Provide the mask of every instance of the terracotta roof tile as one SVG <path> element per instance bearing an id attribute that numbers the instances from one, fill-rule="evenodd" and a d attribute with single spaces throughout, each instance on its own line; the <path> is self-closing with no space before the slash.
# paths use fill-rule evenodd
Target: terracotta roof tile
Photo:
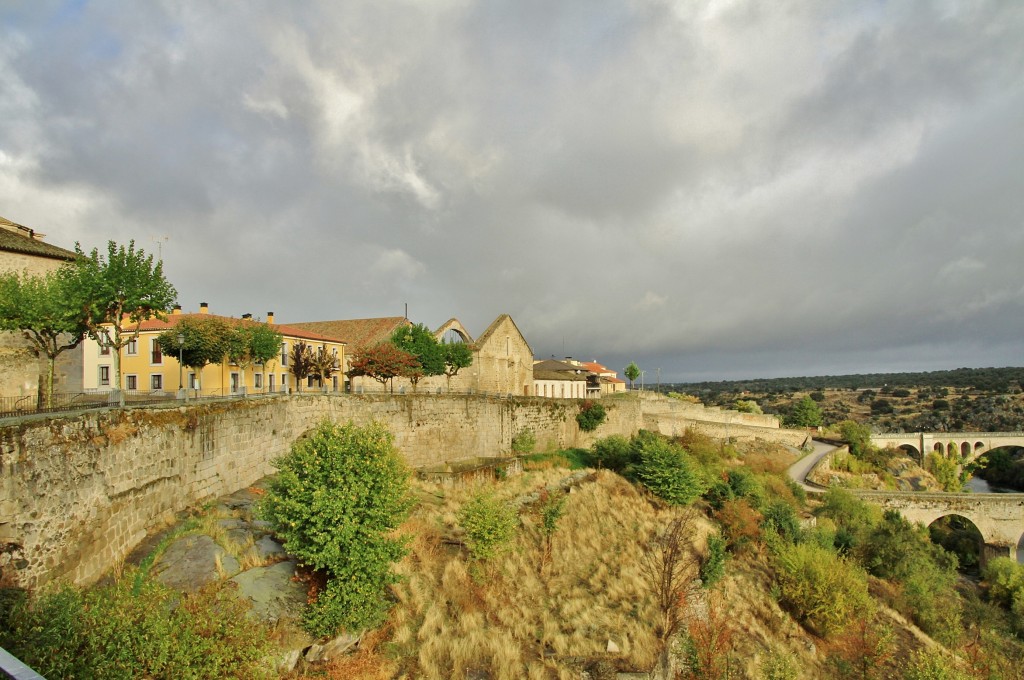
<path id="1" fill-rule="evenodd" d="M 322 333 L 341 339 L 345 342 L 354 350 L 359 348 L 366 347 L 388 340 L 396 328 L 410 323 L 405 317 L 383 317 L 378 318 L 325 321 L 299 322 L 290 325 L 295 328 L 313 332 Z"/>
<path id="2" fill-rule="evenodd" d="M 33 230 L 0 217 L 0 250 L 16 252 L 53 259 L 72 261 L 77 258 L 76 253 L 47 243 L 30 236 Z"/>
<path id="3" fill-rule="evenodd" d="M 263 323 L 254 320 L 234 318 L 211 314 L 195 313 L 168 314 L 166 321 L 154 318 L 144 320 L 140 325 L 140 331 L 162 331 L 173 328 L 182 319 L 187 318 L 194 319 L 215 318 L 233 325 Z M 279 324 L 271 324 L 271 328 L 285 336 L 321 342 L 343 343 L 345 342 L 336 336 L 316 332 L 291 325 Z M 134 330 L 134 325 L 125 328 Z"/>

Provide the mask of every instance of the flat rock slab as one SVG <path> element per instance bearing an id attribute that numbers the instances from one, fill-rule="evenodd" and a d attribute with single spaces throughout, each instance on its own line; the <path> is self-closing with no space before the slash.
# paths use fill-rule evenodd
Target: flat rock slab
<path id="1" fill-rule="evenodd" d="M 219 546 L 209 535 L 191 535 L 174 540 L 155 564 L 152 572 L 157 580 L 175 590 L 182 592 L 196 592 L 205 585 L 220 580 L 222 574 L 235 574 L 240 567 L 236 559 Z"/>
<path id="2" fill-rule="evenodd" d="M 271 623 L 275 623 L 282 619 L 299 620 L 307 599 L 307 588 L 302 584 L 293 580 L 296 565 L 294 561 L 289 560 L 269 566 L 250 569 L 236 575 L 231 580 L 238 585 L 239 595 L 248 598 L 252 603 L 254 614 Z"/>

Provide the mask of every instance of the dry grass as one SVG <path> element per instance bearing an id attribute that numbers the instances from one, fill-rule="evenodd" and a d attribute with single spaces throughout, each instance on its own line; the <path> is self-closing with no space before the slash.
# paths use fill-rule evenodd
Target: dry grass
<path id="1" fill-rule="evenodd" d="M 655 530 L 662 517 L 626 480 L 604 471 L 569 495 L 553 541 L 550 565 L 540 571 L 541 537 L 532 509 L 524 506 L 514 549 L 486 563 L 473 562 L 457 544 L 459 533 L 455 518 L 461 504 L 470 497 L 474 489 L 448 490 L 440 504 L 419 507 L 403 529 L 414 537 L 410 554 L 397 568 L 406 579 L 393 589 L 399 603 L 391 615 L 389 653 L 397 660 L 404 678 L 455 678 L 484 674 L 493 679 L 578 677 L 580 659 L 607 658 L 607 640 L 613 640 L 622 652 L 610 660 L 623 669 L 650 669 L 660 649 L 651 622 L 657 620 L 647 584 L 637 562 L 641 542 Z M 547 467 L 508 480 L 492 489 L 497 496 L 511 500 L 566 477 L 567 470 Z"/>

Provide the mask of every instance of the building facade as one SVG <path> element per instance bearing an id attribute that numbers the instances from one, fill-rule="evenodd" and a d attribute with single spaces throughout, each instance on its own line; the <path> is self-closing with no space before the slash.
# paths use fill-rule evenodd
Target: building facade
<path id="1" fill-rule="evenodd" d="M 176 394 L 180 388 L 189 390 L 189 396 L 223 396 L 235 394 L 282 393 L 311 389 L 341 391 L 344 387 L 341 369 L 345 364 L 346 348 L 345 343 L 333 337 L 287 325 L 275 325 L 273 312 L 268 313 L 266 323 L 283 336 L 281 349 L 276 358 L 263 364 L 240 366 L 226 361 L 205 366 L 198 374 L 192 369 L 179 364 L 177 355 L 163 354 L 156 338 L 163 332 L 173 328 L 184 318 L 218 318 L 231 325 L 264 323 L 245 315 L 242 319 L 209 314 L 209 306 L 203 302 L 198 313 L 184 313 L 178 308 L 164 320 L 150 319 L 140 323 L 138 337 L 121 349 L 121 390 Z M 302 342 L 316 350 L 321 347 L 336 355 L 336 370 L 326 385 L 318 385 L 313 378 L 307 378 L 298 385 L 290 365 L 290 354 L 295 344 Z M 116 388 L 111 348 L 102 348 L 92 338 L 83 343 L 84 366 L 83 383 L 86 391 L 109 391 Z"/>

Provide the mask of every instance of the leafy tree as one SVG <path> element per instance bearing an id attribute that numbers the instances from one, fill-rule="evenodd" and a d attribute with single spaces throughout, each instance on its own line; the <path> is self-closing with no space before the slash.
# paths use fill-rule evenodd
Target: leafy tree
<path id="1" fill-rule="evenodd" d="M 47 371 L 45 387 L 46 407 L 52 406 L 53 385 L 56 359 L 63 352 L 77 347 L 84 338 L 88 328 L 84 311 L 85 302 L 70 276 L 72 269 L 66 267 L 39 277 L 11 272 L 0 275 L 0 330 L 21 331 L 24 337 L 29 341 L 36 356 L 45 356 L 47 360 Z"/>
<path id="2" fill-rule="evenodd" d="M 391 566 L 406 553 L 405 541 L 392 535 L 413 506 L 408 486 L 409 473 L 395 448 L 391 434 L 378 422 L 360 428 L 351 423 L 342 426 L 324 419 L 307 437 L 295 442 L 289 454 L 273 462 L 279 473 L 272 481 L 259 511 L 271 523 L 289 555 L 328 576 L 327 586 L 307 610 L 303 620 L 311 633 L 320 636 L 333 634 L 340 628 L 352 631 L 380 624 L 389 608 L 388 587 L 399 580 Z"/>
<path id="3" fill-rule="evenodd" d="M 761 408 L 755 400 L 737 400 L 735 403 L 735 410 L 745 413 L 758 414 L 762 414 L 763 412 Z"/>
<path id="4" fill-rule="evenodd" d="M 858 458 L 863 459 L 869 451 L 871 447 L 870 441 L 871 431 L 870 427 L 864 424 L 860 424 L 851 420 L 842 421 L 838 426 L 838 430 L 841 437 L 848 444 L 851 454 Z"/>
<path id="5" fill-rule="evenodd" d="M 201 390 L 201 373 L 205 366 L 223 362 L 229 351 L 233 332 L 232 327 L 223 320 L 213 317 L 208 318 L 189 316 L 181 318 L 173 328 L 163 331 L 157 338 L 157 343 L 163 353 L 172 356 L 177 356 L 179 350 L 178 335 L 184 335 L 184 343 L 181 348 L 181 359 L 183 365 L 195 370 L 197 385 Z"/>
<path id="6" fill-rule="evenodd" d="M 86 302 L 88 334 L 102 347 L 112 349 L 114 381 L 119 392 L 122 384 L 120 350 L 130 342 L 138 338 L 141 322 L 152 317 L 163 318 L 176 301 L 177 292 L 164 276 L 162 262 L 155 262 L 152 255 L 147 256 L 141 248 L 137 250 L 132 240 L 126 248 L 109 241 L 106 258 L 94 249 L 87 255 L 76 245 L 77 260 L 73 263 L 72 284 Z M 124 405 L 123 393 L 119 400 Z M 126 330 L 126 325 L 130 325 L 132 330 Z"/>
<path id="7" fill-rule="evenodd" d="M 444 350 L 432 332 L 423 324 L 416 325 L 399 327 L 392 334 L 391 341 L 395 346 L 413 356 L 419 364 L 419 370 L 410 372 L 407 376 L 416 390 L 420 378 L 445 374 L 446 368 Z"/>
<path id="8" fill-rule="evenodd" d="M 461 369 L 469 367 L 472 363 L 473 357 L 471 349 L 464 342 L 444 342 L 442 345 L 442 351 L 445 365 L 444 372 L 447 378 L 447 387 L 450 392 L 450 379 L 455 376 Z"/>
<path id="9" fill-rule="evenodd" d="M 314 372 L 315 357 L 311 346 L 303 341 L 300 341 L 293 344 L 289 354 L 290 371 L 295 378 L 297 389 L 300 393 L 302 390 L 302 383 L 310 375 Z"/>
<path id="10" fill-rule="evenodd" d="M 275 358 L 280 351 L 283 336 L 267 323 L 243 321 L 234 327 L 231 334 L 227 353 L 229 361 L 239 366 L 243 371 L 255 365 L 264 365 Z"/>
<path id="11" fill-rule="evenodd" d="M 603 467 L 621 473 L 634 461 L 633 449 L 630 441 L 621 435 L 612 435 L 593 442 L 591 449 L 590 456 L 593 465 L 599 468 Z"/>
<path id="12" fill-rule="evenodd" d="M 630 389 L 633 389 L 633 385 L 637 378 L 640 376 L 641 372 L 639 368 L 635 362 L 630 362 L 624 370 L 624 374 L 630 382 Z"/>
<path id="13" fill-rule="evenodd" d="M 794 405 L 792 410 L 787 419 L 787 425 L 794 427 L 816 427 L 822 424 L 823 418 L 821 410 L 817 403 L 806 394 L 801 400 Z"/>
<path id="14" fill-rule="evenodd" d="M 348 373 L 349 377 L 368 376 L 384 385 L 396 377 L 408 377 L 421 370 L 418 362 L 414 356 L 400 349 L 389 342 L 383 342 L 361 351 L 356 355 L 351 363 Z M 393 393 L 393 381 L 390 389 Z"/>

